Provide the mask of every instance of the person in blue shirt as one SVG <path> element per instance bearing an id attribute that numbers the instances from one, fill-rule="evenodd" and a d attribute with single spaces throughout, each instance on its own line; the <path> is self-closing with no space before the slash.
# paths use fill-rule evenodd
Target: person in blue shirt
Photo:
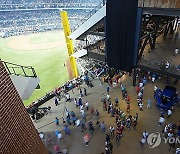
<path id="1" fill-rule="evenodd" d="M 118 98 L 115 98 L 115 104 L 117 107 L 119 102 Z"/>
<path id="2" fill-rule="evenodd" d="M 58 127 L 59 123 L 59 120 L 56 116 L 55 121 L 55 122 Z"/>
<path id="3" fill-rule="evenodd" d="M 109 87 L 106 88 L 107 92 L 108 94 L 110 90 L 110 88 Z"/>

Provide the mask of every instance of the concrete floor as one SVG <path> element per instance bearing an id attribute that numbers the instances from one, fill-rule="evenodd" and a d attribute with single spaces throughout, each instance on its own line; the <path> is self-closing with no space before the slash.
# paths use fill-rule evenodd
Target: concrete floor
<path id="1" fill-rule="evenodd" d="M 150 133 L 155 132 L 162 132 L 163 127 L 158 126 L 158 120 L 160 115 L 160 111 L 156 107 L 155 99 L 153 97 L 153 90 L 154 86 L 152 83 L 148 83 L 145 85 L 144 96 L 144 110 L 139 112 L 139 108 L 136 102 L 137 96 L 135 91 L 135 87 L 132 86 L 132 79 L 128 75 L 124 75 L 122 79 L 122 84 L 126 87 L 127 91 L 131 98 L 131 111 L 130 113 L 133 117 L 137 111 L 139 115 L 138 124 L 136 130 L 125 131 L 119 145 L 115 145 L 115 138 L 112 138 L 111 141 L 114 146 L 113 154 L 123 153 L 130 154 L 158 154 L 163 153 L 170 154 L 174 153 L 174 150 L 168 151 L 169 145 L 165 144 L 163 140 L 159 146 L 154 149 L 150 149 L 147 144 L 142 148 L 139 143 L 142 136 L 142 132 L 146 130 Z M 52 108 L 50 112 L 36 123 L 33 123 L 39 132 L 43 132 L 46 134 L 51 134 L 53 139 L 50 144 L 44 143 L 49 151 L 53 152 L 53 147 L 56 143 L 60 146 L 60 149 L 67 148 L 69 154 L 100 154 L 105 151 L 105 135 L 95 124 L 96 120 L 95 116 L 91 117 L 87 111 L 87 121 L 91 119 L 95 127 L 95 131 L 93 135 L 91 135 L 91 140 L 88 147 L 85 146 L 83 138 L 84 134 L 88 133 L 90 131 L 81 132 L 80 127 L 70 126 L 71 132 L 70 136 L 64 134 L 64 131 L 62 131 L 64 136 L 64 141 L 58 143 L 55 136 L 55 130 L 62 130 L 64 125 L 60 119 L 60 126 L 56 126 L 55 123 L 50 124 L 54 119 L 55 117 L 62 118 L 64 111 L 65 105 L 69 111 L 74 111 L 77 117 L 80 117 L 79 109 L 76 108 L 74 102 L 67 102 L 66 104 L 64 100 L 61 101 L 59 106 L 54 105 L 53 99 L 41 106 L 51 106 Z M 102 109 L 102 104 L 100 100 L 103 93 L 107 92 L 106 91 L 107 84 L 100 85 L 100 80 L 93 80 L 94 88 L 88 88 L 84 85 L 81 87 L 86 87 L 88 95 L 89 96 L 83 97 L 83 101 L 88 101 L 90 106 L 94 106 L 95 109 L 99 109 L 100 113 L 100 121 L 105 121 L 106 127 L 106 132 L 109 132 L 109 126 L 113 126 L 116 127 L 115 118 L 111 117 Z M 110 94 L 113 101 L 117 96 L 120 101 L 120 108 L 126 111 L 126 103 L 122 100 L 120 87 L 118 86 L 114 88 L 112 86 L 110 89 Z M 172 122 L 173 123 L 180 123 L 180 108 L 175 106 L 175 111 L 172 116 L 168 119 L 166 118 L 165 124 Z M 158 87 L 163 88 L 165 87 L 165 81 L 156 81 L 155 83 Z M 79 98 L 79 92 L 76 88 L 73 95 L 70 91 L 71 98 Z M 146 108 L 148 99 L 152 99 L 152 108 L 148 109 Z M 180 82 L 176 86 L 177 89 L 180 90 Z M 39 128 L 47 124 L 49 124 L 42 128 Z M 125 114 L 129 116 L 129 113 Z"/>
<path id="2" fill-rule="evenodd" d="M 180 52 L 179 53 L 176 57 L 174 55 L 176 47 L 177 49 L 178 47 L 180 51 L 180 28 L 180 27 L 179 27 L 176 32 L 172 35 L 168 35 L 166 39 L 163 38 L 163 36 L 159 36 L 156 41 L 156 45 L 154 50 L 153 50 L 149 53 L 148 54 L 148 50 L 150 47 L 149 43 L 148 45 L 147 45 L 143 54 L 144 54 L 144 59 L 148 59 L 149 60 L 162 62 L 165 61 L 170 61 L 168 62 L 172 65 L 176 65 L 176 66 L 180 64 Z"/>

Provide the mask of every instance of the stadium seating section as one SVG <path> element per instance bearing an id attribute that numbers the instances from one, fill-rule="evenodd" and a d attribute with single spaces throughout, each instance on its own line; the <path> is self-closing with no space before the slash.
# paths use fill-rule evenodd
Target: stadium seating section
<path id="1" fill-rule="evenodd" d="M 7 37 L 17 35 L 32 33 L 45 31 L 50 30 L 62 29 L 61 23 L 59 11 L 62 9 L 68 12 L 70 23 L 72 29 L 76 27 L 79 22 L 86 17 L 91 10 L 97 5 L 103 1 L 101 0 L 2 0 L 0 6 L 0 36 L 3 37 Z"/>

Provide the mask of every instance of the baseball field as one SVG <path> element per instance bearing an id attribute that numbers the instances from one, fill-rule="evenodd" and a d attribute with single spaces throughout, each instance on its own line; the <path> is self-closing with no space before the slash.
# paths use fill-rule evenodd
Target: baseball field
<path id="1" fill-rule="evenodd" d="M 27 100 L 24 101 L 24 105 L 26 106 L 30 104 L 34 101 L 40 98 L 50 91 L 66 82 L 68 80 L 68 76 L 67 69 L 64 65 L 67 59 L 67 52 L 65 40 L 63 31 L 48 31 L 50 32 L 45 32 L 25 35 L 9 37 L 10 38 L 0 38 L 0 58 L 4 61 L 5 61 L 26 66 L 30 66 L 34 67 L 38 77 L 40 78 L 40 89 L 36 89 L 33 93 L 31 97 Z"/>

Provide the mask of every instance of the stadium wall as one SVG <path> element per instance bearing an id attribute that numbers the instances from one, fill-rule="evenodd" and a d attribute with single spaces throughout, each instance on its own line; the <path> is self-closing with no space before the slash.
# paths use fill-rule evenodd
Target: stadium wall
<path id="1" fill-rule="evenodd" d="M 0 137 L 0 153 L 5 154 L 16 154 L 14 153 L 23 154 L 46 154 L 48 153 L 43 143 L 39 137 L 38 133 L 33 124 L 24 106 L 22 101 L 9 76 L 3 64 L 0 61 Z"/>

